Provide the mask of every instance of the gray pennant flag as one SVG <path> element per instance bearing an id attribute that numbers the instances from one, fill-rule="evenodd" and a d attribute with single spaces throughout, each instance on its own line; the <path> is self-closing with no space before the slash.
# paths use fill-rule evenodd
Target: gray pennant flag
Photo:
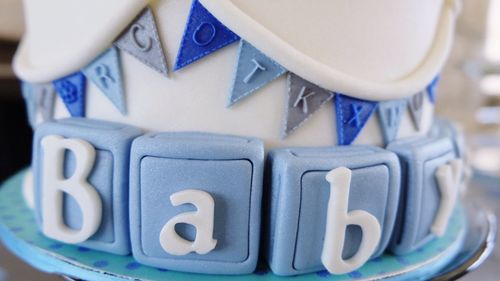
<path id="1" fill-rule="evenodd" d="M 284 137 L 298 128 L 314 113 L 335 96 L 333 93 L 316 85 L 311 83 L 292 73 L 288 73 L 288 89 L 287 104 L 284 130 L 283 135 Z"/>
<path id="2" fill-rule="evenodd" d="M 40 116 L 42 122 L 50 121 L 53 117 L 55 101 L 56 93 L 52 83 L 38 84 L 34 84 L 23 82 L 22 87 L 22 92 L 26 103 L 28 114 L 28 120 L 33 129 L 38 124 L 39 116 Z"/>
<path id="3" fill-rule="evenodd" d="M 116 46 L 132 55 L 145 64 L 161 73 L 162 74 L 167 75 L 168 69 L 164 50 L 161 43 L 153 13 L 151 9 L 148 6 L 121 35 L 115 43 Z"/>
<path id="4" fill-rule="evenodd" d="M 408 105 L 410 112 L 411 117 L 415 127 L 418 130 L 420 130 L 423 113 L 423 104 L 424 94 L 425 93 L 421 92 L 409 98 L 408 103 Z"/>
<path id="5" fill-rule="evenodd" d="M 378 107 L 378 111 L 379 119 L 383 137 L 386 144 L 392 142 L 397 136 L 402 117 L 406 108 L 407 102 L 404 98 L 403 100 L 394 100 L 379 102 Z"/>

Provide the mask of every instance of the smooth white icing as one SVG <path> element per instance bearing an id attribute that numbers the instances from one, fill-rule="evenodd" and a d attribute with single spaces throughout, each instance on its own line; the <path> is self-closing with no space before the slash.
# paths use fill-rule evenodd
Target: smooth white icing
<path id="1" fill-rule="evenodd" d="M 191 252 L 195 252 L 201 255 L 211 252 L 217 245 L 217 240 L 213 239 L 215 202 L 212 196 L 208 193 L 204 191 L 196 189 L 187 189 L 173 194 L 169 197 L 173 206 L 179 206 L 183 204 L 191 204 L 195 206 L 197 210 L 193 212 L 182 213 L 172 218 L 165 224 L 160 233 L 159 238 L 161 247 L 168 253 L 172 255 L 185 255 Z M 189 224 L 196 228 L 196 235 L 193 241 L 187 240 L 178 235 L 175 229 L 176 224 L 182 223 Z"/>
<path id="2" fill-rule="evenodd" d="M 236 63 L 238 44 L 235 43 L 177 72 L 170 72 L 168 78 L 160 75 L 125 52 L 121 52 L 128 114 L 123 117 L 97 87 L 88 81 L 86 117 L 128 123 L 147 130 L 164 131 L 200 131 L 257 137 L 265 140 L 267 149 L 278 146 L 323 146 L 336 145 L 337 141 L 333 106 L 329 103 L 317 112 L 301 127 L 285 139 L 281 139 L 286 96 L 286 78 L 281 77 L 249 97 L 230 108 L 225 108 Z M 60 3 L 54 0 L 41 4 L 35 0 L 27 0 L 30 12 L 28 16 L 28 27 L 39 24 L 39 28 L 29 29 L 23 44 L 16 57 L 16 71 L 23 79 L 52 79 L 78 69 L 95 57 L 98 49 L 103 49 L 111 44 L 113 31 L 117 34 L 131 21 L 134 16 L 129 15 L 127 19 L 119 19 L 114 15 L 138 10 L 141 5 L 128 1 L 122 2 L 108 1 L 100 12 L 91 16 L 96 19 L 91 21 L 84 17 L 66 22 L 59 36 L 47 30 L 44 15 L 49 14 L 48 8 Z M 164 0 L 153 3 L 152 8 L 156 18 L 162 43 L 165 49 L 168 65 L 172 69 L 182 37 L 189 11 L 191 1 Z M 417 131 L 412 123 L 408 112 L 404 114 L 397 138 L 426 134 L 432 124 L 433 106 L 425 94 L 424 113 L 421 130 Z M 452 11 L 446 4 L 445 9 L 426 2 L 425 9 L 436 9 L 429 16 L 422 14 L 422 21 L 433 22 L 434 29 L 429 28 L 426 38 L 436 37 L 434 41 L 444 40 L 434 30 L 443 30 L 444 13 Z M 383 144 L 377 116 L 374 113 L 354 143 L 379 145 Z M 112 34 L 101 37 L 85 29 L 96 30 L 95 23 L 107 22 L 102 29 Z M 68 117 L 67 110 L 58 98 L 55 111 L 56 118 Z M 335 46 L 334 39 L 323 38 L 323 54 Z M 390 2 L 404 11 L 419 1 L 404 1 L 405 5 Z M 78 39 L 71 40 L 75 35 L 64 35 L 72 25 L 77 26 Z M 423 89 L 436 73 L 437 69 L 429 72 L 429 80 L 419 83 L 419 90 Z M 408 62 L 406 67 L 400 67 L 389 76 L 399 75 L 411 68 Z M 302 1 L 295 0 L 290 9 L 303 8 Z M 111 13 L 113 17 L 106 21 L 100 18 Z M 415 24 L 414 28 L 419 29 L 422 22 L 408 21 Z M 37 43 L 55 36 L 55 41 Z M 53 52 L 59 48 L 65 50 L 56 56 Z M 57 8 L 62 11 L 71 9 L 64 5 Z M 88 40 L 93 41 L 95 45 L 84 47 L 77 45 L 89 45 Z M 87 2 L 84 6 L 93 6 L 96 1 Z M 380 71 L 386 71 L 387 65 L 380 65 Z M 120 8 L 110 13 L 111 6 Z M 331 1 L 332 9 L 336 5 L 338 1 Z M 427 40 L 426 46 L 435 45 Z M 82 14 L 90 13 L 86 7 Z M 404 90 L 400 95 L 409 95 Z M 427 51 L 420 50 L 420 56 Z M 350 85 L 356 88 L 357 82 Z M 406 21 L 397 24 L 405 25 Z M 365 13 L 363 8 L 359 13 Z"/>
<path id="3" fill-rule="evenodd" d="M 56 240 L 71 244 L 84 242 L 94 234 L 98 229 L 101 223 L 102 215 L 102 201 L 97 191 L 91 184 L 86 181 L 94 165 L 96 152 L 93 146 L 89 143 L 80 139 L 70 139 L 55 135 L 50 135 L 43 138 L 41 142 L 43 153 L 43 168 L 41 184 L 42 194 L 41 200 L 42 208 L 41 212 L 42 218 L 42 231 L 46 236 Z M 80 208 L 82 216 L 82 225 L 80 229 L 72 229 L 65 224 L 64 217 L 63 206 L 64 192 L 73 198 Z M 69 178 L 65 178 L 63 172 L 66 150 L 70 151 L 74 154 L 76 163 L 74 172 Z"/>
<path id="4" fill-rule="evenodd" d="M 328 271 L 333 274 L 343 274 L 351 272 L 359 268 L 368 261 L 375 251 L 380 241 L 381 235 L 381 227 L 376 218 L 371 214 L 362 210 L 356 210 L 348 211 L 349 193 L 351 183 L 352 171 L 345 167 L 340 167 L 330 171 L 326 176 L 326 180 L 330 183 L 330 194 L 327 213 L 327 219 L 325 231 L 325 239 L 322 251 L 321 259 L 323 264 Z M 346 229 L 348 225 L 355 225 L 360 227 L 362 232 L 362 237 L 358 251 L 349 259 L 344 260 L 342 256 L 345 238 Z"/>

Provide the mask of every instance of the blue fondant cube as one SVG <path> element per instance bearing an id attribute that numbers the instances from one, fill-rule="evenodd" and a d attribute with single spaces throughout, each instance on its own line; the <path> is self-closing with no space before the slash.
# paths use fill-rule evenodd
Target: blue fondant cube
<path id="1" fill-rule="evenodd" d="M 267 248 L 266 257 L 273 272 L 279 275 L 292 275 L 324 270 L 321 258 L 325 237 L 326 221 L 330 190 L 330 185 L 325 178 L 328 172 L 339 167 L 347 167 L 352 171 L 352 175 L 348 205 L 348 211 L 363 210 L 371 214 L 378 220 L 382 230 L 380 242 L 371 258 L 381 255 L 388 245 L 396 217 L 399 196 L 400 168 L 397 156 L 393 153 L 379 148 L 366 146 L 351 146 L 347 147 L 278 149 L 270 152 L 267 177 L 271 185 L 271 192 L 267 201 L 269 205 L 269 220 L 266 224 Z M 346 260 L 356 253 L 361 241 L 362 232 L 358 226 L 347 226 L 342 256 Z"/>
<path id="2" fill-rule="evenodd" d="M 131 152 L 131 191 L 130 195 L 132 251 L 135 259 L 144 264 L 172 270 L 214 274 L 240 274 L 252 272 L 256 267 L 259 245 L 264 150 L 262 141 L 254 139 L 199 133 L 164 133 L 146 135 L 135 140 Z M 190 204 L 175 206 L 170 201 L 170 195 L 188 189 L 201 190 L 211 195 L 215 202 L 213 238 L 217 240 L 216 248 L 205 254 L 191 252 L 184 255 L 173 255 L 162 248 L 160 241 L 161 230 L 171 219 L 187 212 L 195 211 L 196 207 Z M 176 224 L 175 232 L 182 238 L 192 241 L 197 233 L 194 226 L 183 224 Z"/>
<path id="3" fill-rule="evenodd" d="M 450 138 L 453 144 L 456 155 L 460 158 L 464 158 L 466 153 L 466 146 L 465 142 L 464 135 L 461 128 L 456 124 L 448 120 L 440 118 L 435 118 L 430 134 L 433 137 L 439 137 Z"/>
<path id="4" fill-rule="evenodd" d="M 390 250 L 396 254 L 403 255 L 411 252 L 419 248 L 435 237 L 431 232 L 431 228 L 440 205 L 440 193 L 435 174 L 438 167 L 456 158 L 453 144 L 449 138 L 423 138 L 398 141 L 392 143 L 388 145 L 387 149 L 396 153 L 400 159 L 403 174 L 399 212 L 396 224 L 397 225 L 390 243 Z"/>
<path id="5" fill-rule="evenodd" d="M 87 181 L 98 191 L 102 204 L 102 221 L 96 233 L 80 245 L 116 254 L 125 255 L 130 254 L 130 246 L 128 216 L 128 194 L 129 160 L 130 147 L 133 139 L 141 134 L 141 130 L 127 125 L 80 118 L 71 118 L 43 124 L 36 130 L 33 143 L 34 149 L 33 165 L 35 176 L 36 211 L 38 224 L 42 227 L 43 223 L 42 215 L 42 196 L 44 196 L 41 186 L 43 178 L 43 150 L 40 144 L 43 138 L 50 135 L 56 135 L 64 138 L 81 139 L 91 144 L 96 152 L 95 161 Z M 65 224 L 72 229 L 79 230 L 82 224 L 82 214 L 79 206 L 71 196 L 64 195 L 63 208 Z M 64 178 L 69 178 L 75 169 L 75 155 L 66 149 L 63 165 Z"/>

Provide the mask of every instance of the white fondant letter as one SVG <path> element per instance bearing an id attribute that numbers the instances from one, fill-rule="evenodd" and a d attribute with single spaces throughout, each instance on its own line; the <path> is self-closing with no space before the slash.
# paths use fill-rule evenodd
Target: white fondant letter
<path id="1" fill-rule="evenodd" d="M 440 166 L 436 171 L 435 175 L 441 195 L 440 204 L 436 217 L 431 228 L 432 232 L 437 236 L 440 237 L 444 235 L 446 231 L 448 223 L 456 203 L 463 170 L 463 161 L 460 159 L 454 159 L 448 164 Z"/>
<path id="2" fill-rule="evenodd" d="M 217 240 L 213 239 L 214 219 L 214 210 L 215 204 L 211 195 L 205 191 L 193 189 L 189 189 L 175 193 L 170 196 L 170 200 L 173 206 L 178 206 L 184 204 L 193 204 L 197 209 L 197 211 L 180 214 L 169 220 L 162 229 L 159 237 L 162 248 L 168 253 L 174 255 L 185 255 L 191 252 L 195 252 L 201 255 L 206 254 L 213 250 L 217 244 Z M 179 236 L 175 230 L 175 225 L 180 223 L 186 223 L 192 225 L 196 228 L 196 236 L 193 242 Z"/>
<path id="3" fill-rule="evenodd" d="M 41 144 L 43 149 L 42 186 L 42 209 L 43 231 L 45 235 L 56 240 L 67 243 L 78 243 L 83 242 L 92 236 L 98 229 L 100 225 L 102 216 L 102 203 L 99 195 L 93 186 L 87 182 L 87 178 L 93 167 L 95 160 L 95 150 L 92 145 L 85 141 L 80 139 L 66 139 L 60 136 L 50 135 L 42 139 Z M 81 209 L 82 217 L 82 227 L 78 230 L 72 229 L 65 225 L 64 221 L 63 206 L 63 196 L 65 193 L 73 197 Z M 74 154 L 76 163 L 74 172 L 72 176 L 68 178 L 64 178 L 64 156 L 66 150 L 70 150 Z"/>
<path id="4" fill-rule="evenodd" d="M 327 218 L 325 236 L 321 259 L 323 264 L 328 271 L 333 274 L 343 274 L 351 272 L 362 266 L 373 254 L 379 243 L 381 235 L 381 228 L 376 218 L 368 212 L 361 210 L 348 211 L 349 193 L 351 181 L 352 171 L 345 167 L 340 167 L 330 171 L 326 176 L 326 180 L 330 183 L 330 194 L 328 206 Z M 342 257 L 343 249 L 345 241 L 345 233 L 348 225 L 356 225 L 360 227 L 362 231 L 362 241 L 356 254 L 345 261 Z"/>

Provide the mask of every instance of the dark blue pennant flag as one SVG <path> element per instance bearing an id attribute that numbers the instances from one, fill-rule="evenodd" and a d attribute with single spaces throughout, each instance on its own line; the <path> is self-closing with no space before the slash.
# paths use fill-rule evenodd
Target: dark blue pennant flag
<path id="1" fill-rule="evenodd" d="M 233 84 L 228 102 L 228 106 L 232 105 L 241 99 L 252 94 L 253 93 L 276 79 L 285 73 L 286 69 L 274 61 L 247 42 L 241 39 L 240 44 L 238 60 Z"/>
<path id="2" fill-rule="evenodd" d="M 396 138 L 398 132 L 402 117 L 405 112 L 407 101 L 405 100 L 393 100 L 389 101 L 380 102 L 378 106 L 378 114 L 383 137 L 386 145 L 392 141 Z"/>
<path id="3" fill-rule="evenodd" d="M 377 102 L 367 101 L 347 96 L 338 93 L 335 98 L 337 133 L 338 141 L 339 145 L 350 145 L 354 141 L 369 119 L 377 106 Z"/>
<path id="4" fill-rule="evenodd" d="M 427 87 L 426 89 L 430 100 L 434 105 L 436 101 L 436 94 L 437 86 L 439 83 L 440 77 L 438 74 L 433 80 Z"/>
<path id="5" fill-rule="evenodd" d="M 240 37 L 231 31 L 213 16 L 206 8 L 201 5 L 198 0 L 194 0 L 191 9 L 179 50 L 174 68 L 174 70 L 178 70 L 226 46 L 240 39 Z"/>
<path id="6" fill-rule="evenodd" d="M 60 79 L 53 82 L 55 88 L 65 105 L 72 117 L 85 117 L 85 105 L 86 83 L 86 79 L 82 72 L 78 72 Z"/>
<path id="7" fill-rule="evenodd" d="M 91 63 L 83 69 L 84 74 L 97 86 L 114 105 L 122 114 L 126 114 L 126 107 L 124 95 L 123 84 L 120 61 L 118 51 L 116 47 L 112 47 L 101 55 Z"/>

